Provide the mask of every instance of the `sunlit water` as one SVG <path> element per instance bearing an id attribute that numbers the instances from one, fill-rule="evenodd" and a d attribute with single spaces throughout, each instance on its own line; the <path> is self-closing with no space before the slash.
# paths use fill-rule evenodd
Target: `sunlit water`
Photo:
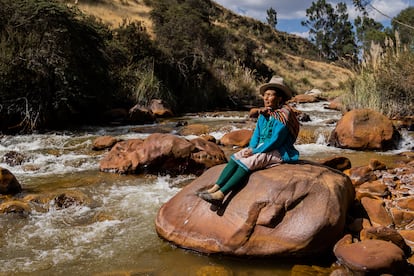
<path id="1" fill-rule="evenodd" d="M 308 260 L 246 259 L 231 258 L 223 256 L 208 256 L 174 247 L 157 236 L 154 226 L 154 220 L 160 206 L 178 192 L 182 186 L 194 179 L 194 174 L 176 177 L 144 175 L 120 175 L 99 172 L 99 162 L 106 152 L 91 151 L 92 141 L 97 137 L 103 135 L 111 135 L 121 139 L 144 138 L 155 132 L 177 133 L 177 121 L 206 124 L 211 128 L 211 134 L 218 140 L 227 132 L 237 129 L 254 127 L 254 123 L 248 119 L 246 112 L 229 112 L 204 116 L 190 115 L 172 120 L 167 120 L 151 125 L 96 128 L 92 127 L 74 131 L 15 136 L 0 136 L 0 166 L 9 169 L 17 178 L 25 190 L 22 195 L 57 190 L 79 190 L 89 196 L 91 203 L 86 206 L 75 206 L 64 209 L 55 209 L 52 203 L 48 212 L 34 212 L 26 216 L 14 215 L 0 215 L 0 273 L 15 275 L 27 274 L 34 275 L 80 275 L 133 273 L 141 275 L 193 275 L 207 266 L 224 270 L 235 275 L 290 275 L 290 269 L 295 264 L 305 264 Z M 322 108 L 324 103 L 299 105 L 298 109 L 310 115 L 312 121 L 301 126 L 320 133 L 312 143 L 296 145 L 303 159 L 318 161 L 338 154 L 350 158 L 353 166 L 366 165 L 371 158 L 377 158 L 389 164 L 397 160 L 396 153 L 412 149 L 414 145 L 412 133 L 403 132 L 403 140 L 398 150 L 383 153 L 363 152 L 344 150 L 327 146 L 325 133 L 334 129 L 334 124 L 326 124 L 326 120 L 338 120 L 341 116 L 338 112 Z M 3 162 L 1 157 L 10 150 L 21 153 L 26 157 L 21 165 L 11 167 Z"/>

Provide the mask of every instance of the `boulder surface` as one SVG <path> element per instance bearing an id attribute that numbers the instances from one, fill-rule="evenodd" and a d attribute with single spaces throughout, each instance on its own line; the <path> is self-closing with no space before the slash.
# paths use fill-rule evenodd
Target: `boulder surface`
<path id="1" fill-rule="evenodd" d="M 225 165 L 220 165 L 209 169 L 191 183 L 185 187 L 161 207 L 157 215 L 155 223 L 157 233 L 163 238 L 180 247 L 191 249 L 205 253 L 220 253 L 241 256 L 303 256 L 327 252 L 343 236 L 343 232 L 347 210 L 354 198 L 354 190 L 350 179 L 339 171 L 331 169 L 325 166 L 302 162 L 295 164 L 283 164 L 267 169 L 257 171 L 251 174 L 245 186 L 238 191 L 234 191 L 228 194 L 221 206 L 215 206 L 197 197 L 196 192 L 210 187 L 218 177 Z"/>

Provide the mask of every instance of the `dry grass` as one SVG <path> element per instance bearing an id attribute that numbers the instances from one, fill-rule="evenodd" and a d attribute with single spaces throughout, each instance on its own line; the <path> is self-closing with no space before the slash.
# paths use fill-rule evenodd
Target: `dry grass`
<path id="1" fill-rule="evenodd" d="M 257 41 L 257 37 L 249 34 L 249 38 L 263 45 L 257 54 L 263 61 L 268 66 L 277 74 L 283 76 L 289 84 L 300 94 L 305 92 L 311 89 L 316 88 L 328 94 L 332 91 L 338 91 L 342 89 L 344 84 L 353 74 L 351 71 L 335 65 L 316 61 L 281 52 L 279 56 L 270 55 L 275 48 L 275 44 L 267 44 L 261 41 Z M 101 0 L 101 4 L 91 4 L 78 0 L 77 6 L 81 11 L 99 18 L 105 23 L 114 28 L 119 26 L 125 18 L 131 21 L 141 21 L 147 29 L 151 36 L 154 37 L 153 26 L 150 17 L 151 8 L 145 5 L 142 0 Z M 237 29 L 229 28 L 225 21 L 216 21 L 212 23 L 222 27 L 227 27 L 236 35 L 241 30 Z M 224 15 L 232 13 L 220 5 L 216 5 L 223 10 Z M 74 1 L 61 0 L 73 6 Z"/>
<path id="2" fill-rule="evenodd" d="M 120 26 L 123 20 L 134 21 L 141 21 L 151 35 L 153 35 L 152 20 L 151 22 L 150 16 L 151 8 L 145 5 L 142 0 L 103 0 L 98 4 L 92 4 L 87 1 L 78 0 L 78 4 L 74 4 L 75 0 L 70 1 L 62 1 L 71 6 L 76 6 L 83 12 L 87 14 L 92 15 L 102 20 L 102 22 L 106 24 L 112 28 L 116 28 Z"/>
<path id="3" fill-rule="evenodd" d="M 358 73 L 350 84 L 350 93 L 346 94 L 344 98 L 344 103 L 349 109 L 360 108 L 368 108 L 376 110 L 390 117 L 397 116 L 408 116 L 413 114 L 414 106 L 414 53 L 404 45 L 400 44 L 398 33 L 395 36 L 396 40 L 387 39 L 384 48 L 376 44 L 372 44 L 370 51 L 366 53 L 364 60 Z"/>
<path id="4" fill-rule="evenodd" d="M 339 91 L 343 89 L 345 83 L 353 76 L 353 72 L 347 69 L 332 64 L 311 60 L 288 54 L 284 54 L 284 59 L 266 59 L 264 63 L 280 75 L 284 77 L 287 81 L 299 94 L 314 88 L 316 88 L 328 94 L 334 91 L 336 95 L 338 90 Z"/>

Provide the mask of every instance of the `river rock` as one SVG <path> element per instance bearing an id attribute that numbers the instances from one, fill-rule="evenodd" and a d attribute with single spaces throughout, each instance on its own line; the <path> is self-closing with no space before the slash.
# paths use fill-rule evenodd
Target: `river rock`
<path id="1" fill-rule="evenodd" d="M 386 184 L 384 184 L 382 180 L 377 180 L 373 181 L 369 181 L 362 184 L 356 187 L 356 199 L 360 200 L 361 198 L 366 197 L 384 197 L 389 194 L 388 188 Z"/>
<path id="2" fill-rule="evenodd" d="M 220 144 L 224 145 L 225 146 L 231 146 L 246 147 L 249 143 L 252 136 L 253 132 L 252 130 L 242 129 L 240 130 L 236 130 L 225 134 L 220 140 Z"/>
<path id="3" fill-rule="evenodd" d="M 152 123 L 155 121 L 155 117 L 151 110 L 138 104 L 129 109 L 128 114 L 128 122 L 132 124 L 139 124 Z"/>
<path id="4" fill-rule="evenodd" d="M 164 100 L 158 99 L 152 99 L 149 105 L 149 108 L 153 114 L 157 117 L 171 117 L 174 115 L 171 109 L 167 107 L 163 101 Z"/>
<path id="5" fill-rule="evenodd" d="M 151 135 L 144 140 L 133 139 L 117 143 L 100 162 L 100 171 L 123 173 L 140 173 L 144 172 L 158 174 L 170 174 L 174 175 L 188 173 L 200 174 L 207 168 L 220 164 L 225 163 L 227 160 L 223 151 L 214 143 L 205 140 L 201 138 L 197 138 L 190 141 L 176 135 L 156 133 Z"/>
<path id="6" fill-rule="evenodd" d="M 363 229 L 360 234 L 360 239 L 361 241 L 371 239 L 389 241 L 393 243 L 402 249 L 406 256 L 410 256 L 411 254 L 411 249 L 407 244 L 401 234 L 396 230 L 392 228 L 381 226 L 379 227 L 371 227 Z"/>
<path id="7" fill-rule="evenodd" d="M 36 211 L 41 212 L 45 212 L 49 210 L 52 206 L 57 209 L 63 209 L 68 208 L 74 206 L 93 206 L 93 200 L 86 194 L 79 190 L 57 190 L 55 191 L 36 194 L 28 194 L 23 198 L 23 202 L 33 205 Z"/>
<path id="8" fill-rule="evenodd" d="M 196 192 L 210 187 L 218 177 L 225 165 L 216 166 L 208 170 L 178 193 L 161 207 L 156 217 L 156 231 L 160 236 L 176 245 L 205 253 L 221 253 L 242 256 L 296 256 L 311 255 L 326 252 L 342 237 L 348 208 L 354 199 L 354 191 L 351 181 L 347 176 L 340 172 L 321 165 L 302 162 L 296 164 L 283 164 L 267 169 L 252 173 L 246 185 L 238 192 L 234 191 L 227 196 L 219 208 L 197 197 Z"/>
<path id="9" fill-rule="evenodd" d="M 184 126 L 181 130 L 180 128 L 179 134 L 185 136 L 190 135 L 194 135 L 201 136 L 201 135 L 209 133 L 209 126 L 202 124 L 192 124 Z"/>
<path id="10" fill-rule="evenodd" d="M 0 167 L 0 194 L 16 194 L 22 191 L 21 185 L 20 184 L 14 175 L 7 169 Z"/>
<path id="11" fill-rule="evenodd" d="M 336 156 L 328 158 L 327 158 L 319 162 L 323 165 L 342 171 L 344 171 L 351 168 L 351 162 L 349 159 L 349 158 L 341 156 Z"/>
<path id="12" fill-rule="evenodd" d="M 391 120 L 385 116 L 375 111 L 368 109 L 357 109 L 348 112 L 339 120 L 335 128 L 332 132 L 329 139 L 329 144 L 336 147 L 360 150 L 387 150 L 396 148 L 400 138 L 400 134 L 393 125 Z"/>
<path id="13" fill-rule="evenodd" d="M 9 213 L 25 214 L 30 213 L 31 209 L 28 203 L 18 200 L 10 200 L 0 204 L 0 214 L 11 214 Z"/>
<path id="14" fill-rule="evenodd" d="M 361 203 L 366 211 L 371 222 L 373 226 L 383 226 L 390 227 L 393 223 L 393 221 L 386 208 L 385 209 L 384 201 L 381 199 L 366 197 L 361 198 Z"/>
<path id="15" fill-rule="evenodd" d="M 400 273 L 405 270 L 406 264 L 403 250 L 393 243 L 391 242 L 380 240 L 370 240 L 370 239 L 354 243 L 352 241 L 352 236 L 348 234 L 341 239 L 334 247 L 334 253 L 340 263 L 346 266 L 352 271 L 356 273 L 372 273 L 368 275 L 378 275 L 386 273 L 390 273 L 393 275 L 401 275 Z"/>
<path id="16" fill-rule="evenodd" d="M 100 136 L 102 137 L 98 137 L 93 141 L 92 145 L 92 149 L 97 151 L 105 149 L 110 148 L 118 142 L 118 139 L 114 137 L 110 136 Z"/>
<path id="17" fill-rule="evenodd" d="M 136 169 L 139 163 L 139 161 L 136 150 L 143 143 L 143 139 L 130 139 L 125 141 L 121 141 L 115 144 L 109 152 L 100 162 L 100 169 L 101 171 L 121 173 L 133 173 Z"/>
<path id="18" fill-rule="evenodd" d="M 27 161 L 28 158 L 23 154 L 19 152 L 15 151 L 10 151 L 5 154 L 4 153 L 3 159 L 2 157 L 3 162 L 12 167 L 22 165 L 23 162 Z"/>

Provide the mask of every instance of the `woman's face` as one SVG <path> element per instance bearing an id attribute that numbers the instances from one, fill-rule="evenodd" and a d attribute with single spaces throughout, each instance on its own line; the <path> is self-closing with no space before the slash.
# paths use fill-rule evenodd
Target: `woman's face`
<path id="1" fill-rule="evenodd" d="M 263 93 L 264 106 L 267 107 L 274 109 L 278 108 L 282 100 L 282 98 L 278 93 L 276 90 L 270 89 L 271 90 L 266 90 L 264 94 Z"/>

